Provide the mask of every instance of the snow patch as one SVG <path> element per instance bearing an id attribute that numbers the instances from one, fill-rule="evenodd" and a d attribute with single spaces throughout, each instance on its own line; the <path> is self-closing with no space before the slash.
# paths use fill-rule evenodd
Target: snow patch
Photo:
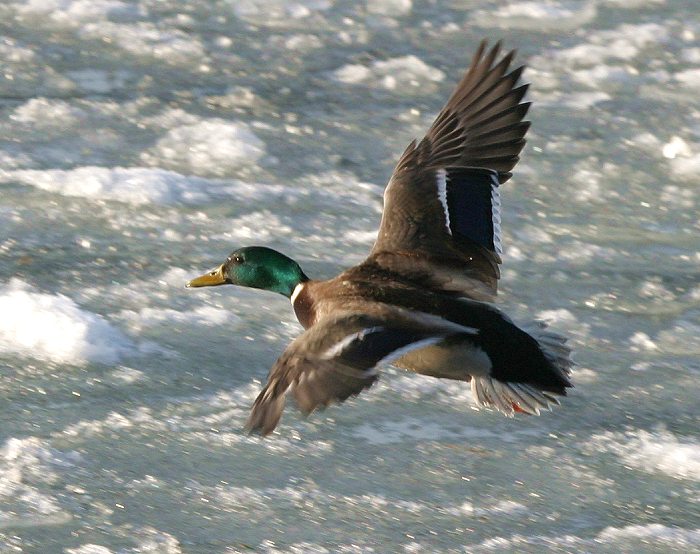
<path id="1" fill-rule="evenodd" d="M 67 101 L 42 98 L 33 98 L 22 104 L 15 109 L 10 116 L 11 120 L 31 126 L 34 131 L 39 130 L 45 131 L 56 130 L 61 130 L 65 133 L 66 128 L 74 127 L 87 118 L 87 113 L 83 110 L 71 105 Z"/>
<path id="2" fill-rule="evenodd" d="M 630 350 L 634 352 L 643 351 L 654 351 L 658 349 L 658 347 L 645 332 L 638 331 L 631 336 L 629 340 L 631 346 Z"/>
<path id="3" fill-rule="evenodd" d="M 597 537 L 598 541 L 606 543 L 617 542 L 629 543 L 630 541 L 638 542 L 642 545 L 647 546 L 651 543 L 662 544 L 672 547 L 675 552 L 677 548 L 696 546 L 700 545 L 700 529 L 691 530 L 675 527 L 670 527 L 657 523 L 645 525 L 631 525 L 620 528 L 614 527 L 608 527 L 601 531 Z"/>
<path id="4" fill-rule="evenodd" d="M 36 437 L 18 438 L 10 437 L 0 448 L 0 515 L 0 528 L 64 523 L 72 517 L 62 509 L 57 499 L 43 491 L 60 490 L 61 479 L 60 472 L 75 466 L 80 461 L 80 457 L 76 452 L 64 453 L 49 447 L 47 442 Z"/>
<path id="5" fill-rule="evenodd" d="M 168 308 L 161 309 L 157 308 L 145 308 L 137 312 L 129 310 L 120 313 L 120 317 L 128 321 L 130 328 L 137 333 L 145 328 L 167 324 L 184 324 L 195 327 L 231 326 L 240 322 L 240 317 L 228 310 L 211 306 L 201 306 L 191 311 L 179 311 Z"/>
<path id="6" fill-rule="evenodd" d="M 465 516 L 478 518 L 483 517 L 487 517 L 493 515 L 508 515 L 526 512 L 528 507 L 520 503 L 508 500 L 502 500 L 491 506 L 486 507 L 480 506 L 475 506 L 470 502 L 466 502 L 455 508 L 446 508 L 445 512 L 451 515 L 458 516 Z"/>
<path id="7" fill-rule="evenodd" d="M 590 324 L 581 322 L 572 312 L 564 308 L 559 309 L 545 310 L 541 311 L 536 314 L 536 319 L 544 322 L 565 334 L 570 335 L 586 336 L 590 334 Z"/>
<path id="8" fill-rule="evenodd" d="M 48 294 L 39 292 L 19 279 L 12 279 L 4 288 L 0 296 L 0 352 L 61 363 L 81 365 L 88 362 L 115 363 L 132 345 L 128 338 L 101 316 L 81 309 L 73 300 L 61 294 Z"/>
<path id="9" fill-rule="evenodd" d="M 217 118 L 213 118 L 173 128 L 162 137 L 149 152 L 143 154 L 142 159 L 149 164 L 160 165 L 194 174 L 219 176 L 228 174 L 236 170 L 239 166 L 253 164 L 266 154 L 265 143 L 255 135 L 245 123 L 228 121 Z"/>
<path id="10" fill-rule="evenodd" d="M 334 71 L 332 75 L 335 80 L 348 84 L 359 84 L 375 88 L 382 88 L 388 90 L 411 91 L 423 93 L 429 92 L 435 89 L 426 90 L 426 86 L 443 81 L 445 77 L 444 72 L 430 66 L 414 55 L 410 55 L 382 61 L 375 61 L 369 66 L 354 64 L 348 64 Z"/>
<path id="11" fill-rule="evenodd" d="M 314 15 L 318 15 L 332 7 L 332 2 L 328 0 L 298 0 L 290 2 L 289 0 L 226 0 L 236 16 L 241 19 L 248 22 L 271 27 L 287 27 L 297 22 L 306 20 Z"/>
<path id="12" fill-rule="evenodd" d="M 11 2 L 10 6 L 24 16 L 28 16 L 49 18 L 54 22 L 64 23 L 75 25 L 84 22 L 107 19 L 107 17 L 126 13 L 135 9 L 127 3 L 117 0 L 24 0 L 17 2 Z"/>
<path id="13" fill-rule="evenodd" d="M 69 548 L 65 550 L 65 554 L 112 554 L 113 551 L 104 546 L 93 544 L 86 544 L 76 548 Z"/>
<path id="14" fill-rule="evenodd" d="M 132 24 L 115 23 L 108 20 L 104 20 L 96 22 L 91 22 L 82 26 L 78 32 L 81 37 L 88 40 L 108 41 L 120 49 L 132 55 L 140 57 L 149 56 L 170 65 L 190 66 L 194 64 L 200 64 L 207 59 L 207 51 L 202 42 L 195 36 L 182 30 L 173 28 L 163 29 L 158 25 L 149 21 L 142 21 Z"/>
<path id="15" fill-rule="evenodd" d="M 568 28 L 579 28 L 595 18 L 597 11 L 595 2 L 544 0 L 537 1 L 526 1 L 510 3 L 494 10 L 480 10 L 475 12 L 474 17 L 476 24 L 485 27 L 494 27 L 516 29 L 528 29 L 535 30 L 554 29 L 562 31 Z"/>
<path id="16" fill-rule="evenodd" d="M 662 151 L 663 156 L 668 159 L 674 159 L 679 156 L 687 157 L 691 155 L 691 151 L 688 143 L 678 136 L 673 136 L 670 141 L 663 146 Z"/>
<path id="17" fill-rule="evenodd" d="M 383 420 L 370 423 L 364 423 L 353 428 L 349 433 L 356 438 L 375 445 L 384 445 L 405 442 L 460 441 L 476 441 L 498 437 L 499 440 L 509 442 L 522 435 L 530 435 L 537 432 L 529 430 L 524 430 L 511 433 L 504 433 L 496 431 L 491 431 L 475 427 L 462 427 L 458 429 L 449 429 L 439 423 L 431 422 L 424 419 L 412 417 L 405 417 L 398 420 Z"/>
<path id="18" fill-rule="evenodd" d="M 0 171 L 0 182 L 17 181 L 50 192 L 68 196 L 125 202 L 130 204 L 139 205 L 152 203 L 159 204 L 194 203 L 204 201 L 207 197 L 206 192 L 220 188 L 220 183 L 196 177 L 185 176 L 172 171 L 155 168 L 132 167 L 128 168 L 120 167 L 112 168 L 88 166 L 73 169 L 23 170 Z"/>
<path id="19" fill-rule="evenodd" d="M 700 68 L 694 68 L 692 69 L 684 70 L 674 74 L 675 79 L 682 85 L 694 91 L 698 90 L 700 87 Z"/>
<path id="20" fill-rule="evenodd" d="M 393 17 L 407 15 L 412 9 L 412 0 L 366 0 L 366 4 L 368 13 L 373 14 Z"/>
<path id="21" fill-rule="evenodd" d="M 592 436 L 590 441 L 585 445 L 585 449 L 594 452 L 606 451 L 617 455 L 624 465 L 651 473 L 661 472 L 673 478 L 700 481 L 700 441 L 684 438 L 679 438 L 664 427 L 660 426 L 655 430 L 650 432 L 645 430 L 631 430 L 624 433 L 616 432 L 608 432 Z"/>
<path id="22" fill-rule="evenodd" d="M 125 534 L 137 543 L 135 547 L 127 549 L 120 549 L 120 554 L 154 553 L 163 554 L 182 554 L 183 552 L 178 539 L 174 536 L 168 533 L 149 526 L 133 526 L 128 524 L 124 526 Z"/>
<path id="23" fill-rule="evenodd" d="M 555 70 L 560 70 L 566 73 L 577 67 L 583 67 L 594 68 L 598 66 L 605 66 L 608 61 L 631 61 L 645 49 L 666 41 L 669 35 L 668 29 L 662 25 L 654 23 L 645 24 L 623 24 L 611 30 L 603 30 L 592 32 L 585 37 L 586 41 L 568 48 L 560 48 L 548 50 L 545 54 L 533 57 L 530 61 L 529 65 L 548 74 Z"/>
<path id="24" fill-rule="evenodd" d="M 683 180 L 689 178 L 695 179 L 700 172 L 700 153 L 689 157 L 678 157 L 670 160 L 671 171 L 672 177 Z"/>
<path id="25" fill-rule="evenodd" d="M 676 355 L 700 356 L 700 325 L 694 321 L 682 320 L 678 320 L 672 328 L 660 331 L 657 337 L 657 342 L 660 350 L 664 352 Z"/>

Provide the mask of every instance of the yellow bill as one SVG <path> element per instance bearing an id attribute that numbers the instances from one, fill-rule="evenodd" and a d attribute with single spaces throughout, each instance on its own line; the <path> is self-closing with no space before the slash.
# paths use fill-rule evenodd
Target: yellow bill
<path id="1" fill-rule="evenodd" d="M 224 268 L 223 264 L 221 266 L 205 274 L 190 280 L 186 285 L 187 288 L 192 288 L 222 285 L 227 283 L 226 279 L 224 275 Z"/>

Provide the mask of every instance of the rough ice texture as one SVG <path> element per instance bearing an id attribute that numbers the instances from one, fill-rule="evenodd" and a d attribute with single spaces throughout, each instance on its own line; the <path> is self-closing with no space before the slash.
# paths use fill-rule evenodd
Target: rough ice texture
<path id="1" fill-rule="evenodd" d="M 112 554 L 113 551 L 104 546 L 93 544 L 86 544 L 76 548 L 70 548 L 65 550 L 66 554 Z"/>
<path id="2" fill-rule="evenodd" d="M 168 308 L 161 309 L 155 308 L 144 308 L 138 312 L 130 311 L 124 311 L 119 315 L 128 322 L 133 331 L 140 331 L 146 328 L 161 325 L 181 324 L 196 327 L 209 327 L 226 326 L 231 329 L 236 324 L 240 323 L 240 318 L 229 310 L 212 306 L 201 306 L 190 311 L 180 311 Z M 186 281 L 182 280 L 180 285 Z"/>
<path id="3" fill-rule="evenodd" d="M 578 337 L 580 338 L 590 336 L 591 330 L 591 324 L 580 321 L 571 311 L 564 308 L 545 310 L 540 311 L 536 314 L 535 319 L 546 323 L 551 326 L 553 330 L 571 337 Z"/>
<path id="4" fill-rule="evenodd" d="M 243 20 L 260 25 L 276 27 L 286 27 L 298 21 L 303 21 L 323 13 L 332 6 L 332 2 L 328 0 L 298 0 L 294 1 L 284 0 L 237 0 L 229 3 L 235 16 Z"/>
<path id="5" fill-rule="evenodd" d="M 482 10 L 475 12 L 474 19 L 477 24 L 486 27 L 493 27 L 527 29 L 541 30 L 546 29 L 557 29 L 578 28 L 596 17 L 596 2 L 565 1 L 549 0 L 544 2 L 540 1 L 527 1 L 510 3 L 497 9 Z"/>
<path id="6" fill-rule="evenodd" d="M 95 23 L 89 23 L 82 27 L 80 32 L 85 38 L 95 40 L 107 38 L 115 45 L 127 53 L 136 56 L 149 55 L 153 58 L 169 65 L 189 65 L 201 62 L 206 59 L 206 49 L 200 40 L 193 38 L 191 34 L 178 29 L 163 30 L 154 23 L 142 21 L 134 24 L 128 24 L 114 23 L 110 21 L 102 21 Z"/>
<path id="7" fill-rule="evenodd" d="M 599 0 L 599 4 L 613 7 L 617 8 L 628 9 L 637 9 L 641 7 L 651 6 L 655 4 L 662 4 L 668 0 Z"/>
<path id="8" fill-rule="evenodd" d="M 174 28 L 166 29 L 149 21 L 137 21 L 147 13 L 136 4 L 115 0 L 30 0 L 11 2 L 8 7 L 14 10 L 23 19 L 30 19 L 38 27 L 76 29 L 80 37 L 86 40 L 110 41 L 109 43 L 131 54 L 141 56 L 147 55 L 170 64 L 199 63 L 206 57 L 206 51 L 202 43 L 190 33 Z M 136 22 L 123 23 L 123 20 Z"/>
<path id="9" fill-rule="evenodd" d="M 65 469 L 72 467 L 81 460 L 77 453 L 64 453 L 49 447 L 48 442 L 37 437 L 17 438 L 9 437 L 0 448 L 0 529 L 20 524 L 46 525 L 64 523 L 70 519 L 70 515 L 64 511 L 55 497 L 45 492 L 53 486 L 60 490 L 61 475 Z"/>
<path id="10" fill-rule="evenodd" d="M 632 430 L 624 433 L 610 432 L 594 435 L 585 447 L 595 451 L 605 450 L 618 456 L 625 466 L 636 468 L 651 473 L 660 472 L 675 478 L 700 481 L 700 441 L 688 439 L 681 439 L 661 426 L 651 432 L 644 430 Z"/>
<path id="11" fill-rule="evenodd" d="M 700 529 L 688 529 L 654 523 L 645 525 L 630 525 L 623 527 L 608 526 L 590 540 L 575 535 L 567 534 L 552 536 L 515 534 L 509 537 L 492 537 L 478 544 L 467 545 L 466 551 L 475 553 L 508 552 L 649 552 L 689 552 L 700 544 Z M 609 547 L 601 551 L 601 547 Z"/>
<path id="12" fill-rule="evenodd" d="M 509 500 L 502 500 L 491 506 L 485 507 L 475 506 L 472 502 L 466 501 L 457 507 L 451 507 L 445 508 L 445 512 L 455 516 L 480 517 L 496 516 L 506 514 L 513 514 L 527 512 L 527 507 L 520 503 Z"/>
<path id="13" fill-rule="evenodd" d="M 684 157 L 689 157 L 692 153 L 690 146 L 682 137 L 674 136 L 662 147 L 662 154 L 664 158 L 670 159 L 674 159 L 679 156 Z"/>
<path id="14" fill-rule="evenodd" d="M 115 363 L 131 345 L 128 338 L 101 316 L 81 309 L 72 299 L 60 294 L 53 295 L 40 292 L 18 279 L 14 279 L 3 287 L 0 296 L 0 352 L 55 362 L 80 365 L 90 362 Z"/>
<path id="15" fill-rule="evenodd" d="M 59 100 L 43 98 L 32 98 L 17 107 L 10 116 L 10 120 L 30 126 L 33 131 L 41 130 L 45 132 L 60 131 L 78 125 L 87 118 L 87 113 L 83 110 L 70 104 L 63 100 Z"/>
<path id="16" fill-rule="evenodd" d="M 15 8 L 17 12 L 25 16 L 48 17 L 55 23 L 64 22 L 74 24 L 108 17 L 126 13 L 132 9 L 128 3 L 117 0 L 24 0 L 9 2 L 10 6 Z"/>
<path id="17" fill-rule="evenodd" d="M 636 331 L 629 339 L 630 345 L 630 350 L 635 352 L 642 351 L 653 351 L 658 349 L 657 344 L 652 341 L 650 337 L 645 333 L 640 331 Z"/>
<path id="18" fill-rule="evenodd" d="M 412 0 L 366 0 L 367 11 L 372 14 L 388 16 L 399 16 L 407 14 L 412 10 Z"/>
<path id="19" fill-rule="evenodd" d="M 409 55 L 382 61 L 375 61 L 369 67 L 357 64 L 349 64 L 342 67 L 333 72 L 334 79 L 343 83 L 352 84 L 360 84 L 375 88 L 383 88 L 389 90 L 412 91 L 424 93 L 435 90 L 429 86 L 444 80 L 445 74 L 440 70 L 430 66 L 414 55 Z"/>
<path id="20" fill-rule="evenodd" d="M 90 166 L 66 170 L 28 170 L 0 171 L 0 182 L 18 181 L 47 191 L 63 195 L 103 200 L 119 201 L 137 205 L 152 203 L 161 204 L 173 204 L 181 202 L 197 202 L 206 198 L 205 191 L 217 188 L 217 183 L 201 178 L 185 176 L 171 171 L 155 168 L 132 167 L 128 168 L 111 168 Z"/>
<path id="21" fill-rule="evenodd" d="M 700 153 L 687 157 L 676 157 L 670 161 L 672 176 L 677 179 L 684 180 L 690 177 L 694 181 L 700 170 Z"/>
<path id="22" fill-rule="evenodd" d="M 534 434 L 531 430 L 520 430 L 506 433 L 475 427 L 461 427 L 457 429 L 449 429 L 435 422 L 431 422 L 412 417 L 410 418 L 405 417 L 398 419 L 369 421 L 351 429 L 347 432 L 355 438 L 370 444 L 379 445 L 396 444 L 411 441 L 454 441 L 461 442 L 468 441 L 475 442 L 491 439 L 497 436 L 507 442 L 514 440 L 519 436 Z"/>
<path id="23" fill-rule="evenodd" d="M 646 525 L 630 525 L 622 528 L 610 527 L 605 528 L 598 536 L 599 541 L 606 543 L 637 541 L 644 544 L 655 543 L 664 543 L 675 548 L 687 547 L 700 545 L 700 529 L 691 530 L 674 527 L 670 527 L 660 524 L 650 524 Z"/>
<path id="24" fill-rule="evenodd" d="M 678 72 L 674 75 L 676 80 L 684 86 L 696 91 L 700 88 L 700 68 L 694 68 Z"/>
<path id="25" fill-rule="evenodd" d="M 239 166 L 253 164 L 265 155 L 265 144 L 244 123 L 227 121 L 219 118 L 214 118 L 173 128 L 162 137 L 150 151 L 142 156 L 145 162 L 155 165 L 162 165 L 185 172 L 204 175 L 225 175 L 235 171 Z"/>
<path id="26" fill-rule="evenodd" d="M 135 527 L 129 523 L 115 528 L 115 533 L 129 537 L 131 543 L 136 543 L 133 547 L 112 550 L 101 545 L 93 544 L 85 544 L 75 548 L 69 548 L 62 550 L 66 554 L 137 554 L 142 553 L 165 554 L 182 554 L 182 550 L 178 539 L 172 535 L 149 526 L 139 527 Z"/>
<path id="27" fill-rule="evenodd" d="M 673 327 L 659 332 L 657 338 L 657 342 L 660 350 L 673 354 L 700 357 L 700 324 L 691 321 L 680 319 L 674 323 Z"/>
<path id="28" fill-rule="evenodd" d="M 668 38 L 669 34 L 667 29 L 661 25 L 653 23 L 645 24 L 623 24 L 611 30 L 598 30 L 587 35 L 586 41 L 567 48 L 552 49 L 542 56 L 535 56 L 530 60 L 529 65 L 534 68 L 549 71 L 553 69 L 552 65 L 567 67 L 570 70 L 577 67 L 591 67 L 600 66 L 612 61 L 630 61 L 640 54 L 643 49 L 665 42 Z"/>

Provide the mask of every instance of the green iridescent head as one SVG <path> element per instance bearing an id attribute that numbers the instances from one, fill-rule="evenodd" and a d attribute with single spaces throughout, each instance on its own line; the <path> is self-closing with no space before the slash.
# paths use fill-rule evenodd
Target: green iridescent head
<path id="1" fill-rule="evenodd" d="M 290 258 L 270 248 L 258 246 L 252 246 L 239 249 L 231 253 L 223 264 L 209 272 L 188 282 L 186 286 L 190 288 L 229 284 L 272 291 L 290 297 L 297 284 L 308 280 L 298 264 Z"/>

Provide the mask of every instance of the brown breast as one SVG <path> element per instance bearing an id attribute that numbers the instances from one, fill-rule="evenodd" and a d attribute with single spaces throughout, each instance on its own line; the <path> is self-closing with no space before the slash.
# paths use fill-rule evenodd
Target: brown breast
<path id="1" fill-rule="evenodd" d="M 292 298 L 292 305 L 296 316 L 298 320 L 305 329 L 310 327 L 315 322 L 316 316 L 316 311 L 314 308 L 314 303 L 309 292 L 308 282 L 302 284 L 300 290 L 296 296 Z"/>

